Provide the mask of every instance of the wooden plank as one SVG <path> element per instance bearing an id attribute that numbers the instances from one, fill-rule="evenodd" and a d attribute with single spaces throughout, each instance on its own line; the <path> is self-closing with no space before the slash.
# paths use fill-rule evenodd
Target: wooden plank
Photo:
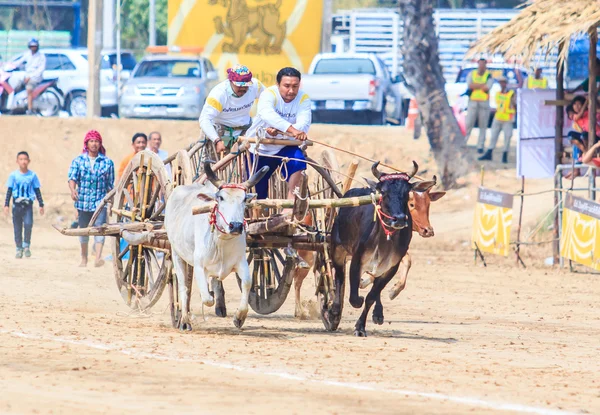
<path id="1" fill-rule="evenodd" d="M 348 167 L 348 169 L 346 173 L 346 177 L 343 184 L 342 189 L 341 189 L 343 193 L 347 192 L 351 187 L 352 186 L 352 182 L 355 176 L 356 171 L 359 163 L 357 160 L 353 160 Z"/>
<path id="2" fill-rule="evenodd" d="M 53 225 L 54 228 L 62 234 L 69 236 L 115 236 L 120 235 L 122 231 L 138 232 L 147 231 L 154 231 L 164 225 L 159 222 L 135 222 L 132 223 L 105 224 L 97 227 L 79 228 L 72 229 L 68 228 L 61 228 L 57 225 Z"/>
<path id="3" fill-rule="evenodd" d="M 279 216 L 255 222 L 249 224 L 247 228 L 247 235 L 260 235 L 272 232 L 278 232 L 283 230 L 289 227 L 291 218 L 289 214 L 287 215 Z"/>
<path id="4" fill-rule="evenodd" d="M 326 208 L 349 207 L 356 207 L 373 203 L 370 195 L 364 196 L 334 199 L 323 199 L 309 200 L 309 208 Z M 264 199 L 247 202 L 247 207 L 251 209 L 258 207 L 281 209 L 286 209 L 293 208 L 294 204 L 294 200 L 284 199 Z M 192 210 L 193 215 L 209 213 L 215 205 L 214 201 L 213 203 L 208 203 L 202 206 L 194 207 Z"/>

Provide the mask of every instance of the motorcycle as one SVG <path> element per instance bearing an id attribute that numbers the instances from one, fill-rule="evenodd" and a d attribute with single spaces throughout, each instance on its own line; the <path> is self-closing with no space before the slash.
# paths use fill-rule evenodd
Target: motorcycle
<path id="1" fill-rule="evenodd" d="M 64 105 L 64 96 L 61 90 L 57 86 L 58 79 L 44 79 L 33 91 L 33 112 L 45 117 L 56 116 Z M 16 68 L 8 63 L 5 67 L 0 67 L 0 113 L 17 114 L 22 114 L 26 112 L 27 108 L 27 92 L 24 87 L 17 91 L 14 91 L 8 81 Z M 14 92 L 15 93 L 13 99 L 12 108 L 7 108 L 9 95 Z"/>

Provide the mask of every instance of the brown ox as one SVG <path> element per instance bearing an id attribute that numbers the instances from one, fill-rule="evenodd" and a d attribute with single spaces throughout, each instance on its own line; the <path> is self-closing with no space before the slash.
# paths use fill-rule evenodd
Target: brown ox
<path id="1" fill-rule="evenodd" d="M 421 192 L 417 192 L 411 191 L 408 205 L 412 220 L 412 228 L 413 232 L 417 232 L 421 237 L 428 238 L 434 236 L 434 230 L 430 223 L 429 219 L 430 203 L 438 200 L 444 196 L 447 192 L 430 192 L 436 182 L 436 176 L 434 176 L 432 186 Z M 302 284 L 309 272 L 311 268 L 301 268 L 296 271 L 294 278 L 295 298 L 295 317 L 304 319 L 308 317 L 306 312 L 302 306 L 300 293 Z M 397 297 L 401 291 L 405 288 L 408 274 L 411 266 L 411 258 L 408 252 L 401 261 L 399 270 L 400 280 L 389 290 L 389 296 L 391 300 Z M 314 253 L 310 251 L 300 251 L 299 256 L 304 259 L 306 263 L 312 266 L 314 259 Z M 360 288 L 365 288 L 373 282 L 374 277 L 369 274 L 361 280 Z M 309 213 L 303 222 L 307 225 L 312 225 L 312 218 Z M 365 179 L 371 188 L 376 184 L 370 180 Z"/>

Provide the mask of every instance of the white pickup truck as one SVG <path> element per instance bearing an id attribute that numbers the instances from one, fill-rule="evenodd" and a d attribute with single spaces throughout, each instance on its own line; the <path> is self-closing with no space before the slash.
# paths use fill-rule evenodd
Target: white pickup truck
<path id="1" fill-rule="evenodd" d="M 392 79 L 383 61 L 374 54 L 360 53 L 324 53 L 316 56 L 311 64 L 308 74 L 302 76 L 302 89 L 311 97 L 314 122 L 334 122 L 353 123 L 360 122 L 366 124 L 384 125 L 389 120 L 400 122 L 403 118 L 403 99 L 400 86 L 404 80 L 400 75 Z"/>

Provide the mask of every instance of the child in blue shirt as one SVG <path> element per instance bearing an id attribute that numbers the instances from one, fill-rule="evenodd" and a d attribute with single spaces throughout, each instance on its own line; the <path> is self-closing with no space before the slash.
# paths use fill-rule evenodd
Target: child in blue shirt
<path id="1" fill-rule="evenodd" d="M 24 254 L 27 258 L 31 256 L 30 246 L 33 223 L 33 203 L 37 198 L 40 208 L 40 215 L 44 215 L 44 204 L 41 193 L 39 180 L 35 172 L 29 170 L 28 167 L 30 160 L 27 152 L 22 151 L 17 154 L 17 163 L 20 168 L 10 174 L 7 184 L 8 189 L 5 201 L 4 210 L 5 214 L 8 215 L 10 201 L 12 196 L 13 202 L 13 217 L 14 235 L 16 247 L 16 258 L 21 259 Z"/>

